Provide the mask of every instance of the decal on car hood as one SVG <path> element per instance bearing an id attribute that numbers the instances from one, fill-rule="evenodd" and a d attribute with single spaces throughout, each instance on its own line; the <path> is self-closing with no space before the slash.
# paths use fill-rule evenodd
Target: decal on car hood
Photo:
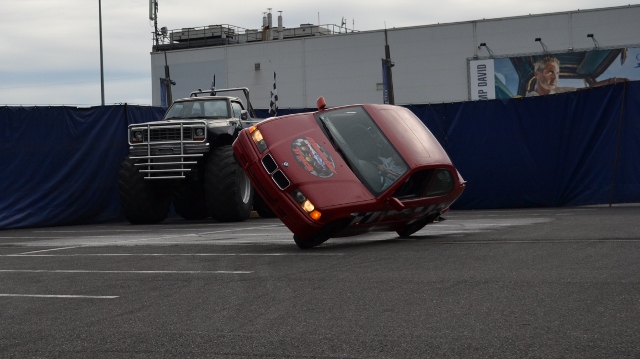
<path id="1" fill-rule="evenodd" d="M 336 174 L 335 164 L 332 158 L 325 149 L 321 146 L 311 137 L 307 137 L 303 138 L 298 138 L 293 141 L 291 145 L 292 152 L 298 163 L 307 171 L 313 175 L 322 178 L 328 178 Z"/>

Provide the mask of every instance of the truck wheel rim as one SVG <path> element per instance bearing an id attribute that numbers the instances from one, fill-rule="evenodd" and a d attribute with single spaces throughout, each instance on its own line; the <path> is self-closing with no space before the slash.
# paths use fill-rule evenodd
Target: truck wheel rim
<path id="1" fill-rule="evenodd" d="M 248 203 L 250 199 L 251 189 L 251 185 L 246 174 L 243 173 L 242 176 L 240 185 L 242 193 L 242 200 L 244 204 Z"/>

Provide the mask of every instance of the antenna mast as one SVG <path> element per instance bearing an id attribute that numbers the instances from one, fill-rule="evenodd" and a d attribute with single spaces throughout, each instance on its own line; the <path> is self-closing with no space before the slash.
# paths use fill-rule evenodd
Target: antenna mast
<path id="1" fill-rule="evenodd" d="M 157 14 L 158 10 L 158 0 L 149 0 L 149 19 L 153 21 L 154 23 L 154 42 L 156 46 L 157 47 L 159 43 L 158 36 Z"/>

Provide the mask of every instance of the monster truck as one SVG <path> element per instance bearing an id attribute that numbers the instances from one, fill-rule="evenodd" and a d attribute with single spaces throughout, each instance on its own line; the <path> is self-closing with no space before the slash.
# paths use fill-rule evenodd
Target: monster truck
<path id="1" fill-rule="evenodd" d="M 253 112 L 247 88 L 231 88 L 191 92 L 190 97 L 174 101 L 161 121 L 128 125 L 129 154 L 122 162 L 119 173 L 119 196 L 125 218 L 133 224 L 149 224 L 161 222 L 167 217 L 172 202 L 176 213 L 186 219 L 202 219 L 208 217 L 225 222 L 243 221 L 249 217 L 253 202 L 253 187 L 241 167 L 236 163 L 231 145 L 241 129 L 257 124 L 256 116 L 250 117 L 248 110 Z M 219 92 L 243 92 L 246 99 L 247 110 L 239 98 L 230 96 L 219 96 Z"/>

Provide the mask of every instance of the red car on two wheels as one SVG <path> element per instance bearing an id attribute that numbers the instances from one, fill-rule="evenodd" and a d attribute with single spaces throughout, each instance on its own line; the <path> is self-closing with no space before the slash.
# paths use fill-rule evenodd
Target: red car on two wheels
<path id="1" fill-rule="evenodd" d="M 236 159 L 245 171 L 258 194 L 273 212 L 293 233 L 295 243 L 302 249 L 312 248 L 331 238 L 350 236 L 372 231 L 396 231 L 400 237 L 407 237 L 438 219 L 464 191 L 465 183 L 440 144 L 423 123 L 409 110 L 400 106 L 373 104 L 351 105 L 328 109 L 321 97 L 318 101 L 318 111 L 270 118 L 242 131 L 233 145 Z"/>

